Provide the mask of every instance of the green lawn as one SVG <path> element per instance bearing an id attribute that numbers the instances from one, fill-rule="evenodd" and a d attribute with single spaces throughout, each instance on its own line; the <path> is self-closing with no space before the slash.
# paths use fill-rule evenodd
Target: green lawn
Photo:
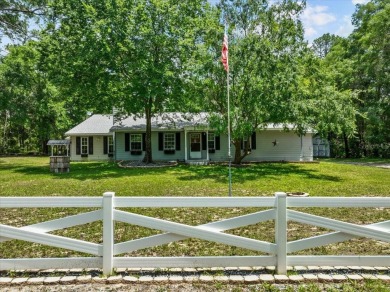
<path id="1" fill-rule="evenodd" d="M 54 174 L 49 172 L 49 158 L 45 157 L 32 158 L 26 157 L 2 157 L 0 161 L 0 196 L 100 196 L 107 191 L 114 191 L 117 196 L 226 196 L 228 191 L 227 184 L 227 178 L 228 170 L 226 166 L 193 166 L 181 165 L 173 167 L 150 169 L 127 169 L 119 168 L 116 164 L 104 162 L 71 163 L 71 173 L 61 174 Z M 232 170 L 234 196 L 271 196 L 277 191 L 303 191 L 308 192 L 313 196 L 390 196 L 390 170 L 365 166 L 341 164 L 329 160 L 319 163 L 265 163 L 240 167 Z"/>
<path id="2" fill-rule="evenodd" d="M 119 168 L 116 164 L 104 162 L 77 163 L 72 161 L 70 173 L 62 174 L 49 173 L 49 157 L 0 157 L 0 196 L 100 196 L 107 191 L 114 191 L 117 196 L 227 196 L 228 192 L 227 167 L 222 165 L 200 166 L 181 165 L 173 167 L 149 169 L 142 168 L 132 169 Z M 263 163 L 233 168 L 233 196 L 272 196 L 277 191 L 307 191 L 312 196 L 390 196 L 390 170 L 366 166 L 342 164 L 334 160 L 326 160 L 319 163 Z M 254 208 L 201 208 L 174 208 L 142 209 L 138 208 L 131 211 L 192 225 L 200 224 L 253 212 L 259 210 Z M 182 241 L 135 252 L 130 255 L 243 255 L 260 254 L 248 250 L 200 241 L 193 238 Z M 34 209 L 0 209 L 0 223 L 15 226 L 22 226 L 81 212 L 87 210 L 58 208 Z M 390 244 L 366 239 L 355 239 L 345 243 L 341 243 L 313 249 L 304 252 L 314 254 L 390 254 Z M 304 211 L 360 224 L 367 224 L 390 219 L 390 209 L 345 209 L 312 208 Z M 0 257 L 22 257 L 77 256 L 79 253 L 14 240 L 0 244 Z M 101 221 L 96 223 L 66 229 L 53 233 L 95 242 L 101 242 Z M 262 240 L 274 241 L 274 222 L 265 222 L 228 232 Z M 116 222 L 116 242 L 132 239 L 159 233 L 158 231 Z M 288 235 L 290 240 L 323 233 L 324 229 L 290 222 Z"/>

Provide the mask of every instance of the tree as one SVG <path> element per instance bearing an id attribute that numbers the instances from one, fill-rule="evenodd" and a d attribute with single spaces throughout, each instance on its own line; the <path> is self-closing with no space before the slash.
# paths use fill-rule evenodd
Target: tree
<path id="1" fill-rule="evenodd" d="M 390 157 L 390 105 L 389 94 L 390 88 L 389 73 L 389 48 L 390 44 L 388 16 L 390 11 L 390 5 L 388 1 L 375 0 L 363 5 L 358 5 L 353 18 L 353 23 L 356 28 L 348 38 L 339 40 L 332 48 L 324 60 L 328 71 L 333 72 L 338 91 L 349 90 L 356 96 L 355 105 L 359 113 L 356 117 L 356 135 L 349 137 L 344 134 L 342 138 L 344 145 L 344 156 L 349 157 L 376 156 Z"/>
<path id="2" fill-rule="evenodd" d="M 44 0 L 0 0 L 0 36 L 4 35 L 12 39 L 18 38 L 22 37 L 23 38 L 27 35 L 28 29 L 28 21 L 33 18 L 37 18 L 44 14 Z"/>
<path id="3" fill-rule="evenodd" d="M 98 106 L 106 111 L 113 106 L 123 109 L 125 113 L 145 117 L 147 122 L 146 127 L 146 148 L 144 162 L 148 163 L 152 162 L 151 139 L 151 118 L 174 104 L 179 103 L 184 89 L 192 53 L 195 49 L 197 33 L 197 29 L 209 5 L 205 0 L 189 1 L 162 0 L 134 1 L 83 1 L 55 1 L 52 6 L 53 20 L 56 15 L 55 23 L 48 24 L 45 45 L 41 50 L 48 61 L 49 70 L 55 74 L 61 70 L 59 84 L 73 93 L 88 100 L 89 106 Z"/>
<path id="4" fill-rule="evenodd" d="M 58 98 L 58 91 L 49 81 L 46 74 L 40 70 L 38 64 L 39 56 L 35 42 L 30 41 L 26 45 L 20 46 L 8 46 L 9 53 L 1 59 L 0 66 L 0 94 L 1 98 L 0 107 L 1 126 L 2 130 L 1 141 L 1 152 L 35 151 L 39 149 L 42 152 L 46 153 L 46 144 L 49 139 L 61 136 L 63 132 L 67 127 L 65 114 L 63 111 L 62 101 Z"/>
<path id="5" fill-rule="evenodd" d="M 353 24 L 357 27 L 351 36 L 354 48 L 354 60 L 359 74 L 356 79 L 361 78 L 358 82 L 359 97 L 361 101 L 361 108 L 367 118 L 358 120 L 358 125 L 360 140 L 360 146 L 363 150 L 363 155 L 385 156 L 390 157 L 390 66 L 389 62 L 390 58 L 390 25 L 389 21 L 390 3 L 388 0 L 373 0 L 365 5 L 358 6 L 357 10 L 353 16 Z"/>
<path id="6" fill-rule="evenodd" d="M 328 53 L 329 53 L 331 49 L 336 43 L 342 39 L 343 38 L 332 34 L 327 33 L 314 40 L 311 48 L 312 48 L 316 55 L 320 57 L 321 58 L 325 58 Z"/>
<path id="7" fill-rule="evenodd" d="M 286 109 L 292 97 L 296 95 L 298 87 L 296 76 L 298 62 L 298 58 L 304 50 L 306 45 L 303 41 L 303 29 L 296 16 L 302 11 L 303 6 L 293 1 L 285 1 L 268 7 L 267 1 L 234 1 L 221 1 L 220 7 L 229 24 L 229 55 L 231 87 L 231 116 L 232 142 L 235 147 L 234 163 L 239 164 L 250 152 L 250 143 L 245 143 L 245 150 L 241 146 L 243 140 L 249 141 L 253 132 L 265 126 L 270 122 L 279 123 L 288 123 L 291 117 Z M 227 111 L 225 89 L 226 80 L 219 60 L 222 36 L 221 26 L 214 25 L 215 30 L 219 30 L 218 37 L 212 40 L 212 35 L 216 36 L 216 31 L 209 31 L 209 36 L 202 60 L 213 60 L 205 63 L 204 69 L 207 73 L 201 77 L 201 82 L 205 82 L 205 93 L 209 99 L 210 111 L 216 111 L 224 116 L 224 120 L 214 119 L 213 125 L 219 129 L 227 128 Z"/>
<path id="8" fill-rule="evenodd" d="M 337 91 L 331 74 L 325 70 L 323 62 L 319 60 L 308 47 L 303 38 L 303 27 L 298 17 L 304 8 L 304 2 L 285 0 L 269 5 L 267 1 L 225 1 L 219 6 L 229 23 L 229 48 L 231 108 L 231 116 L 232 142 L 235 146 L 234 163 L 239 164 L 250 152 L 250 143 L 242 143 L 250 140 L 253 133 L 271 123 L 283 124 L 286 129 L 292 124 L 297 135 L 304 135 L 310 127 L 324 136 L 331 130 L 339 134 L 343 129 L 349 136 L 354 130 L 355 109 L 352 102 L 353 96 L 349 90 Z M 209 29 L 202 58 L 204 75 L 200 74 L 199 84 L 205 84 L 203 92 L 208 97 L 209 110 L 219 114 L 212 119 L 212 125 L 220 131 L 227 128 L 226 78 L 220 60 L 222 33 L 221 25 L 214 24 Z M 219 30 L 218 37 L 215 36 Z"/>
<path id="9" fill-rule="evenodd" d="M 327 63 L 322 59 L 320 59 L 309 52 L 307 53 L 301 62 L 301 68 L 298 75 L 299 89 L 299 99 L 292 103 L 292 110 L 295 122 L 299 127 L 304 126 L 309 126 L 316 130 L 317 134 L 323 137 L 331 137 L 332 135 L 348 137 L 352 137 L 356 129 L 355 120 L 358 113 L 354 104 L 356 100 L 356 96 L 350 89 L 337 88 L 338 74 L 329 68 Z"/>

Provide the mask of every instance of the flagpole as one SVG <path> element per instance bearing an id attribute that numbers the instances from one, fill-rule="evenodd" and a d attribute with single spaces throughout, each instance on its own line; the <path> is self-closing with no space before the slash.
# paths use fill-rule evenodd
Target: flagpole
<path id="1" fill-rule="evenodd" d="M 226 70 L 227 82 L 227 115 L 228 119 L 227 123 L 228 137 L 228 159 L 229 163 L 228 168 L 228 193 L 230 198 L 232 195 L 232 184 L 231 163 L 232 158 L 231 153 L 231 136 L 230 115 L 230 94 L 229 73 L 229 68 L 228 47 L 228 36 L 226 20 L 225 18 L 224 37 L 224 44 L 226 51 L 225 50 L 226 55 L 224 56 L 225 60 L 223 60 L 224 64 Z"/>
<path id="2" fill-rule="evenodd" d="M 232 195 L 232 185 L 231 164 L 231 139 L 230 118 L 230 97 L 229 93 L 230 89 L 229 82 L 229 73 L 228 42 L 227 29 L 226 20 L 225 18 L 224 32 L 224 36 L 222 48 L 222 56 L 221 60 L 225 69 L 227 73 L 227 112 L 228 120 L 227 124 L 228 136 L 228 156 L 229 164 L 228 169 L 229 173 L 228 177 L 229 183 L 229 197 L 233 196 Z"/>
<path id="3" fill-rule="evenodd" d="M 228 156 L 229 164 L 228 169 L 229 167 L 229 197 L 233 196 L 232 195 L 232 184 L 231 165 L 231 142 L 231 138 L 230 119 L 230 96 L 229 91 L 230 93 L 229 78 L 229 70 L 227 70 L 227 100 L 228 120 Z"/>

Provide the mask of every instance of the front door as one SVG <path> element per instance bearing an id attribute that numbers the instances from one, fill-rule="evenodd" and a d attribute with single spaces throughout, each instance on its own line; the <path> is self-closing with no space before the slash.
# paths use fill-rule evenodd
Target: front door
<path id="1" fill-rule="evenodd" d="M 200 159 L 201 157 L 201 134 L 199 133 L 191 133 L 190 136 L 190 158 L 193 159 Z"/>

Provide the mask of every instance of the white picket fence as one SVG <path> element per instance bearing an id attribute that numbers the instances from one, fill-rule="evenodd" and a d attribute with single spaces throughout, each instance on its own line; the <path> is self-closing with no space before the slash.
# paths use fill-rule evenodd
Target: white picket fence
<path id="1" fill-rule="evenodd" d="M 0 208 L 45 208 L 49 207 L 82 208 L 102 208 L 96 211 L 89 212 L 18 228 L 0 224 L 0 243 L 13 239 L 17 239 L 91 254 L 94 257 L 52 258 L 34 258 L 0 259 L 0 270 L 79 268 L 102 268 L 104 274 L 111 274 L 114 268 L 155 268 L 180 267 L 277 266 L 277 274 L 285 274 L 288 266 L 352 266 L 390 266 L 390 255 L 366 256 L 338 256 L 289 255 L 287 254 L 306 249 L 363 237 L 390 243 L 390 220 L 367 225 L 358 225 L 296 211 L 287 208 L 306 207 L 319 207 L 336 208 L 343 207 L 354 208 L 358 207 L 377 208 L 388 215 L 386 208 L 390 208 L 390 198 L 384 197 L 288 197 L 282 192 L 275 193 L 275 197 L 115 197 L 114 192 L 108 192 L 99 197 L 0 197 Z M 124 253 L 186 239 L 187 238 L 196 238 L 267 253 L 267 256 L 216 256 L 194 257 L 122 257 L 116 256 Z M 165 208 L 193 207 L 198 208 L 208 208 L 269 207 L 270 209 L 197 226 L 193 226 L 122 211 L 115 209 L 124 207 Z M 103 243 L 98 244 L 51 234 L 49 232 L 93 222 L 103 219 Z M 224 231 L 262 222 L 275 219 L 275 242 L 267 242 L 224 233 Z M 119 243 L 114 243 L 114 221 L 118 221 L 164 231 L 160 234 Z M 287 221 L 293 221 L 325 228 L 336 231 L 330 233 L 288 242 L 287 237 Z"/>

